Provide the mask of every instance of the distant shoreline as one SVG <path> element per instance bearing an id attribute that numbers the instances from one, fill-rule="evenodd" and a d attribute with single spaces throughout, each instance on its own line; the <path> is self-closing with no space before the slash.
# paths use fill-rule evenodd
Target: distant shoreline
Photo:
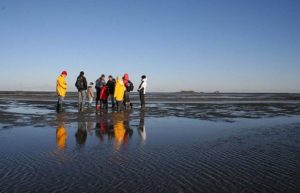
<path id="1" fill-rule="evenodd" d="M 150 91 L 148 92 L 149 94 L 154 93 L 160 93 L 165 94 L 169 93 L 176 94 L 300 94 L 300 92 L 223 92 L 219 91 L 211 92 L 185 91 Z M 54 91 L 28 91 L 24 90 L 8 91 L 2 90 L 1 92 L 0 90 L 0 94 L 4 94 L 6 93 L 10 94 L 23 93 L 57 93 Z M 77 93 L 77 91 L 70 91 L 67 93 Z M 131 92 L 134 93 L 138 93 L 135 91 Z"/>

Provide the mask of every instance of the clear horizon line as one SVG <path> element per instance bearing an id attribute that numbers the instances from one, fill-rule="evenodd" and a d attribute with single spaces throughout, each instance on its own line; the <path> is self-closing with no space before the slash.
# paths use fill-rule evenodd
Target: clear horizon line
<path id="1" fill-rule="evenodd" d="M 206 94 L 300 94 L 300 92 L 226 92 L 216 91 L 212 92 L 198 91 L 150 91 L 147 93 L 189 93 Z M 7 92 L 28 92 L 35 93 L 33 92 L 46 93 L 53 93 L 57 92 L 52 90 L 51 91 L 43 90 L 0 90 L 0 93 Z M 75 93 L 78 91 L 67 91 L 70 93 Z M 134 91 L 130 93 L 137 93 L 137 91 Z"/>

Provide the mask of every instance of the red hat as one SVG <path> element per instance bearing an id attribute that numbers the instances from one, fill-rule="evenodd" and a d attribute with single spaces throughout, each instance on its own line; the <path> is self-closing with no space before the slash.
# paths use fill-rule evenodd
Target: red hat
<path id="1" fill-rule="evenodd" d="M 65 75 L 67 76 L 67 71 L 64 71 L 60 74 Z"/>
<path id="2" fill-rule="evenodd" d="M 129 76 L 126 72 L 126 74 L 124 74 L 123 79 L 128 80 L 129 80 Z"/>

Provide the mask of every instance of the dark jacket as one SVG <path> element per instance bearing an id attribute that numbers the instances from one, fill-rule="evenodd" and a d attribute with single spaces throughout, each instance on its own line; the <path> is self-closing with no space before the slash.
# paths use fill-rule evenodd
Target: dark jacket
<path id="1" fill-rule="evenodd" d="M 100 90 L 102 87 L 103 86 L 107 83 L 105 83 L 105 80 L 104 80 L 100 78 L 96 80 L 95 85 L 96 90 Z"/>
<path id="2" fill-rule="evenodd" d="M 126 83 L 124 83 L 126 88 L 126 91 L 129 92 L 133 91 L 134 87 L 133 83 L 129 80 L 128 79 Z"/>
<path id="3" fill-rule="evenodd" d="M 87 81 L 85 77 L 81 75 L 79 77 L 78 75 L 75 85 L 79 92 L 80 91 L 87 90 Z"/>
<path id="4" fill-rule="evenodd" d="M 113 95 L 114 94 L 115 86 L 115 82 L 116 84 L 115 79 L 111 80 L 113 81 L 108 80 L 107 84 L 108 90 L 109 88 L 109 93 Z"/>

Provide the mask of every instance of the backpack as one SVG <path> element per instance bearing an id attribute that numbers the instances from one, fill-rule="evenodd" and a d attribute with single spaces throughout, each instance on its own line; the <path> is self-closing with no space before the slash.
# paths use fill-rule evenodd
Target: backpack
<path id="1" fill-rule="evenodd" d="M 101 84 L 101 80 L 99 79 L 98 78 L 95 82 L 95 87 L 96 89 L 100 89 L 101 85 L 99 84 Z"/>
<path id="2" fill-rule="evenodd" d="M 84 77 L 80 76 L 79 78 L 78 76 L 75 86 L 76 86 L 78 90 L 85 90 L 85 88 Z"/>
<path id="3" fill-rule="evenodd" d="M 134 90 L 134 86 L 132 82 L 130 81 L 128 81 L 128 85 L 127 90 L 128 91 L 130 92 Z"/>

